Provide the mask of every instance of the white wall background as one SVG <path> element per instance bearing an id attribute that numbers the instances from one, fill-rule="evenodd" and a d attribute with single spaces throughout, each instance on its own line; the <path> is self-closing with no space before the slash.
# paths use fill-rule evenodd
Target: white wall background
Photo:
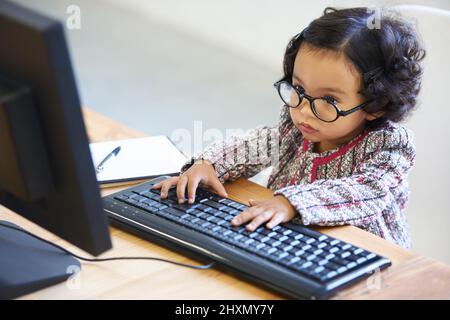
<path id="1" fill-rule="evenodd" d="M 278 69 L 287 43 L 291 36 L 297 33 L 311 21 L 321 15 L 325 7 L 380 6 L 402 4 L 420 4 L 438 8 L 450 10 L 450 0 L 429 0 L 391 1 L 319 0 L 312 1 L 292 0 L 229 0 L 225 1 L 197 0 L 182 1 L 176 0 L 107 0 L 113 3 L 139 11 L 148 15 L 153 20 L 167 25 L 174 26 L 186 32 L 190 32 L 210 42 L 235 51 L 244 56 L 248 56 Z"/>

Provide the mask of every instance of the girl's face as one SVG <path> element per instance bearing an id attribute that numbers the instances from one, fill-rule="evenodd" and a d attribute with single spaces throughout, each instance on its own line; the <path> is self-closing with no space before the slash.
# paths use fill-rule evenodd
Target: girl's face
<path id="1" fill-rule="evenodd" d="M 352 108 L 364 102 L 364 97 L 359 92 L 361 80 L 361 76 L 345 55 L 328 50 L 315 48 L 305 43 L 300 47 L 295 60 L 292 82 L 294 86 L 299 85 L 305 89 L 305 93 L 313 97 L 330 96 L 334 98 L 339 108 L 344 111 Z M 368 120 L 372 120 L 376 117 L 369 114 L 360 109 L 344 117 L 340 116 L 336 121 L 329 123 L 320 120 L 313 114 L 308 100 L 304 98 L 301 104 L 296 108 L 290 108 L 290 115 L 294 124 L 302 133 L 305 138 L 316 143 L 317 152 L 321 152 L 332 149 L 347 142 L 362 132 Z"/>

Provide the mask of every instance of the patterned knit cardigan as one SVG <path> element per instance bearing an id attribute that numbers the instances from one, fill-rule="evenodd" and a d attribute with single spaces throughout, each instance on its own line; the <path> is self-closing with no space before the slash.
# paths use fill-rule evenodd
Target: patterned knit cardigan
<path id="1" fill-rule="evenodd" d="M 251 177 L 269 166 L 273 166 L 267 187 L 275 191 L 274 194 L 286 197 L 295 208 L 298 214 L 292 221 L 304 225 L 334 226 L 348 224 L 353 225 L 407 248 L 411 245 L 404 209 L 409 196 L 407 174 L 414 164 L 415 150 L 411 131 L 391 122 L 379 128 L 367 128 L 359 135 L 346 144 L 335 149 L 320 153 L 313 152 L 314 143 L 303 138 L 302 134 L 293 124 L 287 107 L 282 107 L 278 124 L 272 127 L 265 126 L 252 129 L 245 135 L 236 135 L 224 141 L 213 143 L 202 152 L 193 156 L 182 168 L 181 172 L 186 171 L 196 160 L 205 159 L 213 163 L 216 172 L 221 182 L 232 181 L 240 177 Z"/>

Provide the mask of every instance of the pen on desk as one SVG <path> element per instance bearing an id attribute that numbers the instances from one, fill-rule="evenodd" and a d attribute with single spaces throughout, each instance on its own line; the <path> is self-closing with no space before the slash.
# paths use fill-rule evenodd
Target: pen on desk
<path id="1" fill-rule="evenodd" d="M 118 156 L 116 155 L 120 152 L 121 148 L 122 147 L 118 146 L 112 151 L 97 165 L 96 169 L 96 173 L 102 172 L 104 164 L 113 156 Z"/>

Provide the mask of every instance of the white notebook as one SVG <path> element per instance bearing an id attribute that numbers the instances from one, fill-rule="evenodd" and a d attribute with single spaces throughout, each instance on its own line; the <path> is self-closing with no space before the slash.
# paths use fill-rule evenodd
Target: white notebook
<path id="1" fill-rule="evenodd" d="M 90 148 L 95 168 L 109 153 L 119 146 L 120 150 L 117 155 L 109 158 L 103 165 L 103 170 L 97 173 L 97 179 L 100 184 L 126 184 L 138 180 L 149 179 L 161 175 L 173 175 L 178 174 L 183 164 L 187 161 L 187 158 L 166 135 L 110 141 L 90 144 Z"/>

